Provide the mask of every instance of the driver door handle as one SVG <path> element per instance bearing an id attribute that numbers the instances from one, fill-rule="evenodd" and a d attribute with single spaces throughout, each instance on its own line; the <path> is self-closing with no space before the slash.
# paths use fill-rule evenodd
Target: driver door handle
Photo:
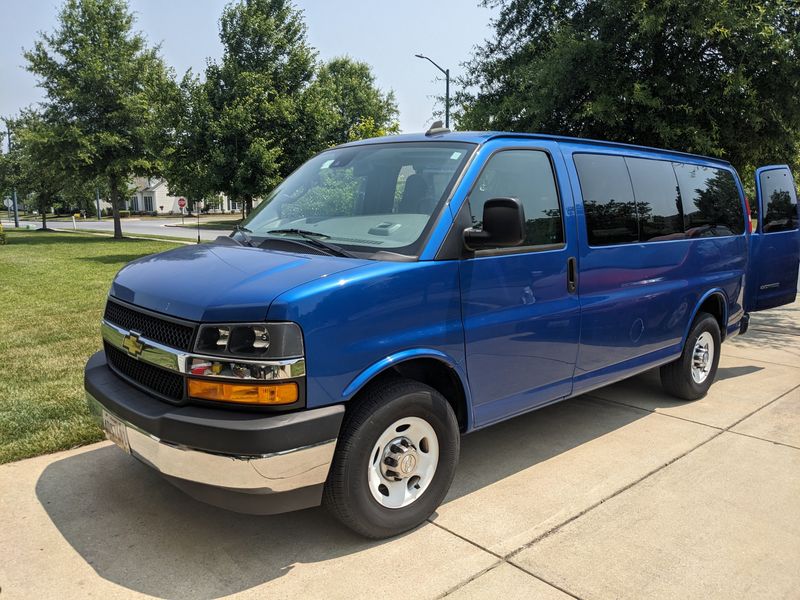
<path id="1" fill-rule="evenodd" d="M 567 263 L 567 291 L 571 294 L 576 292 L 577 286 L 577 265 L 575 257 L 569 257 Z"/>

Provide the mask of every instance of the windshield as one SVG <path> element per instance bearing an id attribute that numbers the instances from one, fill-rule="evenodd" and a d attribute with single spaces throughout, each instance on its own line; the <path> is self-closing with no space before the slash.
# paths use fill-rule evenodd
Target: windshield
<path id="1" fill-rule="evenodd" d="M 352 254 L 372 254 L 383 251 L 391 253 L 416 256 L 445 199 L 463 167 L 474 145 L 465 143 L 437 142 L 408 143 L 395 142 L 339 148 L 323 152 L 305 163 L 267 196 L 244 222 L 242 236 L 247 236 L 251 243 L 268 248 L 274 240 L 297 239 L 299 248 L 324 248 L 322 244 Z"/>

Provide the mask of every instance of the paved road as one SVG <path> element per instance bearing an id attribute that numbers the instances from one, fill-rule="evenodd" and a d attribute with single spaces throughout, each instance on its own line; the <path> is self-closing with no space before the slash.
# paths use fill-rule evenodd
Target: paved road
<path id="1" fill-rule="evenodd" d="M 139 234 L 169 236 L 197 240 L 197 230 L 173 226 L 181 223 L 181 219 L 154 219 L 138 220 L 131 218 L 122 221 L 123 234 L 135 236 Z M 77 227 L 84 230 L 113 232 L 113 221 L 109 220 L 98 221 L 86 220 L 78 222 Z M 226 235 L 230 232 L 217 230 L 204 230 L 200 230 L 201 240 L 212 240 L 221 235 Z M 72 229 L 72 222 L 54 221 L 48 225 L 53 228 Z M 36 228 L 41 227 L 41 222 L 21 221 L 22 226 L 29 225 Z M 191 219 L 187 217 L 185 222 L 191 225 Z"/>
<path id="2" fill-rule="evenodd" d="M 366 541 L 341 528 L 319 508 L 275 517 L 250 517 L 226 512 L 193 501 L 107 442 L 0 466 L 0 583 L 3 598 L 127 598 L 149 596 L 172 598 L 360 598 L 548 598 L 796 598 L 800 587 L 800 328 L 800 304 L 754 316 L 749 334 L 725 343 L 717 381 L 706 398 L 687 404 L 664 395 L 653 372 L 464 437 L 460 464 L 448 500 L 428 523 L 408 534 L 389 541 Z"/>

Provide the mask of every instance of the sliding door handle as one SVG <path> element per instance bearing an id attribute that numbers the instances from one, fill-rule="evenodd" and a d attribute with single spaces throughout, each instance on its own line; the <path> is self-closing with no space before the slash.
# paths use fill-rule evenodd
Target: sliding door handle
<path id="1" fill-rule="evenodd" d="M 574 293 L 577 288 L 577 265 L 575 257 L 569 257 L 567 264 L 567 291 L 570 293 Z"/>

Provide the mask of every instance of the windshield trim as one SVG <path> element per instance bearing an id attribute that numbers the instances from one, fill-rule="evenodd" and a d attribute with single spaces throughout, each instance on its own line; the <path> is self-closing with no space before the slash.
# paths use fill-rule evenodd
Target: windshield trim
<path id="1" fill-rule="evenodd" d="M 347 148 L 398 145 L 458 145 L 464 148 L 465 155 L 460 166 L 443 191 L 426 224 L 416 241 L 408 246 L 397 248 L 372 248 L 360 245 L 338 244 L 344 250 L 359 259 L 382 260 L 387 261 L 416 262 L 423 253 L 440 223 L 445 210 L 449 205 L 472 161 L 480 144 L 474 142 L 438 139 L 436 140 L 405 140 L 372 142 L 356 144 L 348 143 L 329 148 L 317 153 L 305 161 L 287 176 L 283 181 L 285 181 L 309 162 L 327 153 Z M 256 212 L 254 209 L 243 223 L 245 229 Z M 396 251 L 414 246 L 415 252 L 404 253 Z M 252 238 L 256 239 L 264 237 L 253 231 Z M 277 186 L 266 195 L 265 199 L 272 195 Z M 237 231 L 230 233 L 231 238 Z"/>

